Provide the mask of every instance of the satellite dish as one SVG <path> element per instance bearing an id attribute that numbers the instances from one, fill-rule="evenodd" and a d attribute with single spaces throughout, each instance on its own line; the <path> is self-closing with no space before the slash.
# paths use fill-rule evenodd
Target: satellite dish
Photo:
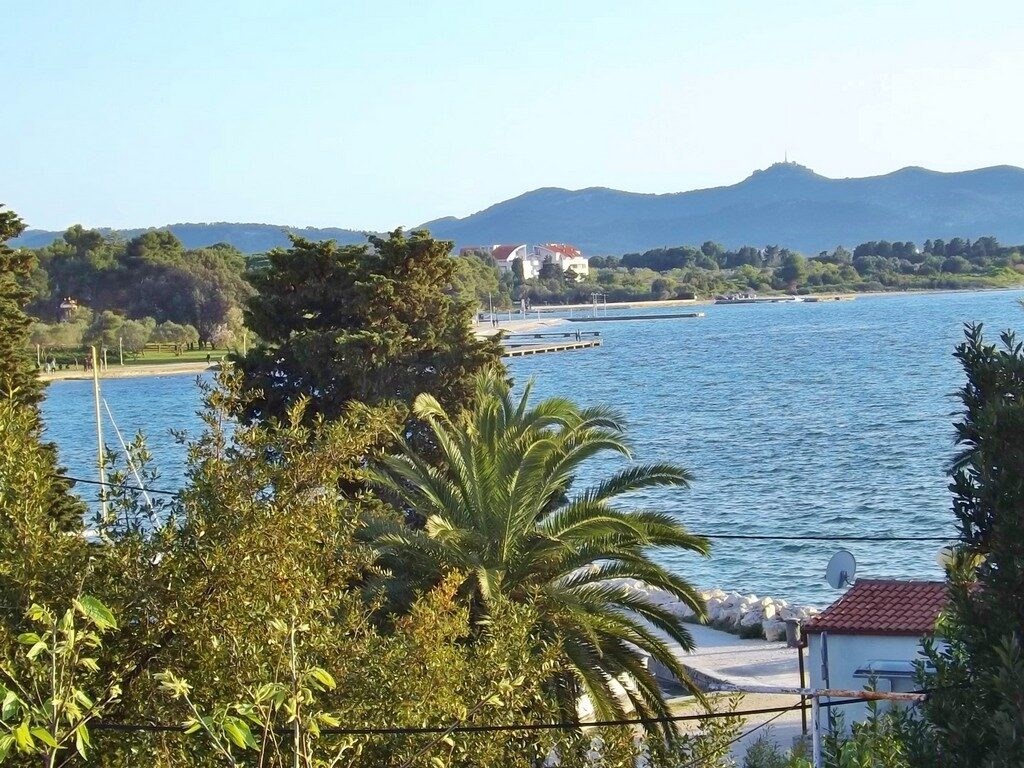
<path id="1" fill-rule="evenodd" d="M 853 584 L 856 573 L 856 561 L 852 553 L 846 550 L 840 550 L 834 554 L 830 560 L 826 569 L 826 582 L 836 590 Z"/>

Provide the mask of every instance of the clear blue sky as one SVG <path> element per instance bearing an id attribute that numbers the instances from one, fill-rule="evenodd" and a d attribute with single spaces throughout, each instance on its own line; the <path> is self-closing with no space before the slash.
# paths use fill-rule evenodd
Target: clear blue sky
<path id="1" fill-rule="evenodd" d="M 1024 165 L 1023 53 L 1024 2 L 689 2 L 682 0 L 601 2 L 345 1 L 133 2 L 6 2 L 1 9 L 0 201 L 20 212 L 32 227 L 160 225 L 186 221 L 241 221 L 379 229 L 472 212 L 539 186 L 604 186 L 661 193 L 735 182 L 784 155 L 829 176 L 867 176 L 914 164 L 949 171 L 996 164 Z"/>

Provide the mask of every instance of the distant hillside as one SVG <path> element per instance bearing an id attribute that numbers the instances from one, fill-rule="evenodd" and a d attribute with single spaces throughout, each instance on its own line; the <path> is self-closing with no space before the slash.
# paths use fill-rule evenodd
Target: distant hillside
<path id="1" fill-rule="evenodd" d="M 575 190 L 545 187 L 497 204 L 464 218 L 444 217 L 421 225 L 438 237 L 454 240 L 457 246 L 486 245 L 502 242 L 567 242 L 580 246 L 586 255 L 616 255 L 663 246 L 715 241 L 730 249 L 748 245 L 776 244 L 811 254 L 843 244 L 848 247 L 871 240 L 910 241 L 920 243 L 929 238 L 974 238 L 992 235 L 1004 242 L 1024 243 L 1024 168 L 1002 166 L 945 174 L 911 166 L 882 176 L 831 180 L 795 163 L 778 163 L 731 186 L 660 195 L 625 192 L 606 188 Z M 333 238 L 343 243 L 364 242 L 363 233 L 344 229 L 291 228 L 276 224 L 173 224 L 169 228 L 190 248 L 227 242 L 250 254 L 287 244 L 287 231 L 313 239 Z M 32 247 L 47 244 L 61 233 L 29 230 L 14 243 Z M 145 230 L 126 230 L 120 234 L 128 238 Z"/>
<path id="2" fill-rule="evenodd" d="M 207 224 L 185 223 L 160 227 L 174 233 L 182 242 L 186 248 L 197 248 L 220 243 L 229 243 L 245 253 L 258 253 L 289 244 L 288 232 L 313 240 L 334 239 L 341 243 L 361 243 L 366 241 L 365 234 L 358 231 L 335 228 L 292 227 L 279 225 L 247 223 L 211 223 Z M 12 242 L 17 245 L 34 248 L 47 245 L 61 236 L 62 232 L 30 229 Z M 115 231 L 123 238 L 130 239 L 148 230 L 142 228 Z M 101 232 L 108 235 L 115 230 L 102 227 Z"/>
<path id="3" fill-rule="evenodd" d="M 808 253 L 878 239 L 923 241 L 928 238 L 973 237 L 992 235 L 1005 242 L 1024 242 L 1024 169 L 1002 166 L 955 173 L 943 173 L 910 167 L 883 176 L 832 180 L 794 163 L 778 163 L 734 185 L 658 196 L 596 187 L 574 191 L 557 188 L 538 189 L 461 219 L 447 217 L 423 224 L 437 236 L 465 245 L 522 242 L 571 242 L 588 254 L 619 254 L 667 245 L 698 244 L 710 239 L 732 249 L 747 244 L 777 244 Z"/>

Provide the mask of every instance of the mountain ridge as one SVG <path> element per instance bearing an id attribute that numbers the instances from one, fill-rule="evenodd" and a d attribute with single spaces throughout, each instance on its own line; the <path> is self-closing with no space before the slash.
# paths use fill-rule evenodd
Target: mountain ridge
<path id="1" fill-rule="evenodd" d="M 1006 164 L 954 172 L 936 171 L 913 165 L 875 176 L 830 178 L 792 161 L 758 169 L 737 183 L 677 192 L 643 193 L 596 186 L 576 190 L 553 186 L 536 188 L 462 217 L 445 216 L 421 224 L 437 237 L 454 241 L 457 246 L 488 245 L 500 242 L 572 242 L 589 255 L 619 254 L 668 245 L 695 244 L 711 240 L 733 248 L 745 245 L 777 244 L 808 253 L 880 239 L 921 242 L 929 238 L 994 236 L 1005 242 L 1024 242 L 1024 169 Z M 343 243 L 364 242 L 365 231 L 338 228 L 294 227 L 270 224 L 217 222 L 208 224 L 182 223 L 159 228 L 173 231 L 189 249 L 226 241 L 246 252 L 257 252 L 288 244 L 287 232 L 314 239 L 333 238 Z M 30 229 L 13 243 L 30 247 L 47 244 L 62 233 Z M 117 230 L 127 238 L 147 229 Z"/>

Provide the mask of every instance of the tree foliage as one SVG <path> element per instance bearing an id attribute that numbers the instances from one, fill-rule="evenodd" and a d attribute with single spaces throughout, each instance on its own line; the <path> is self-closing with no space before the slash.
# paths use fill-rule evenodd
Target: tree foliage
<path id="1" fill-rule="evenodd" d="M 315 243 L 294 237 L 292 248 L 269 253 L 269 266 L 252 278 L 258 293 L 248 302 L 245 324 L 263 340 L 237 361 L 250 397 L 244 415 L 248 418 L 282 418 L 295 403 L 308 399 L 305 415 L 337 418 L 353 400 L 371 405 L 392 401 L 409 406 L 419 393 L 430 393 L 449 408 L 463 408 L 471 401 L 474 374 L 497 364 L 498 341 L 477 339 L 472 332 L 472 306 L 450 292 L 456 265 L 448 255 L 452 244 L 435 240 L 422 231 L 406 235 L 397 229 L 386 238 L 371 237 L 368 246 L 339 246 L 331 240 Z"/>
<path id="2" fill-rule="evenodd" d="M 462 573 L 459 592 L 478 622 L 488 615 L 491 604 L 502 597 L 536 607 L 540 623 L 537 630 L 561 642 L 567 671 L 551 678 L 566 717 L 576 717 L 577 696 L 586 694 L 601 717 L 622 716 L 626 702 L 640 714 L 665 716 L 668 712 L 659 686 L 641 663 L 637 648 L 654 657 L 684 682 L 690 679 L 669 648 L 668 639 L 687 650 L 694 645 L 681 620 L 633 583 L 664 591 L 703 615 L 703 601 L 688 581 L 655 564 L 648 555 L 653 548 L 664 547 L 706 555 L 707 541 L 686 532 L 671 516 L 654 511 L 627 511 L 614 504 L 619 495 L 656 486 L 686 486 L 689 476 L 685 470 L 665 464 L 632 465 L 591 488 L 569 494 L 582 462 L 607 452 L 629 458 L 619 417 L 604 409 L 580 409 L 567 400 L 551 399 L 529 407 L 529 387 L 518 402 L 512 399 L 507 383 L 492 375 L 478 380 L 477 405 L 465 424 L 428 395 L 418 397 L 414 413 L 428 424 L 441 454 L 436 467 L 408 446 L 400 456 L 382 459 L 373 484 L 396 499 L 400 511 L 413 510 L 426 520 L 422 531 L 380 518 L 366 532 L 392 569 L 385 586 L 394 596 L 430 586 L 449 573 Z M 672 725 L 664 725 L 665 736 L 675 736 Z M 630 680 L 621 688 L 615 681 Z"/>
<path id="3" fill-rule="evenodd" d="M 22 284 L 31 274 L 35 261 L 31 251 L 11 249 L 6 242 L 18 235 L 26 228 L 14 211 L 4 210 L 0 205 L 0 395 L 17 398 L 18 402 L 34 407 L 41 400 L 43 387 L 35 371 L 29 345 L 31 321 L 25 310 L 32 293 Z"/>
<path id="4" fill-rule="evenodd" d="M 28 439 L 36 443 L 41 434 L 42 426 L 37 408 L 43 394 L 43 387 L 30 352 L 32 321 L 24 309 L 32 294 L 22 286 L 22 280 L 30 275 L 35 259 L 28 251 L 10 249 L 6 242 L 24 229 L 23 223 L 13 212 L 0 209 L 0 401 L 6 413 L 5 418 L 18 419 L 29 432 Z M 64 530 L 76 529 L 80 526 L 82 506 L 69 492 L 70 484 L 55 477 L 59 472 L 56 449 L 52 443 L 37 446 L 42 471 L 50 476 L 44 487 L 48 489 L 47 508 L 51 518 Z"/>
<path id="5" fill-rule="evenodd" d="M 942 765 L 970 768 L 1018 765 L 1024 750 L 1024 503 L 1024 347 L 1012 332 L 1003 333 L 1000 346 L 985 344 L 981 325 L 970 325 L 956 355 L 967 377 L 959 396 L 964 409 L 957 427 L 957 444 L 962 448 L 952 468 L 953 509 L 961 538 L 949 575 L 950 608 L 938 631 L 946 644 L 929 646 L 929 654 L 937 670 L 933 685 L 937 688 L 926 709 L 938 735 Z"/>

